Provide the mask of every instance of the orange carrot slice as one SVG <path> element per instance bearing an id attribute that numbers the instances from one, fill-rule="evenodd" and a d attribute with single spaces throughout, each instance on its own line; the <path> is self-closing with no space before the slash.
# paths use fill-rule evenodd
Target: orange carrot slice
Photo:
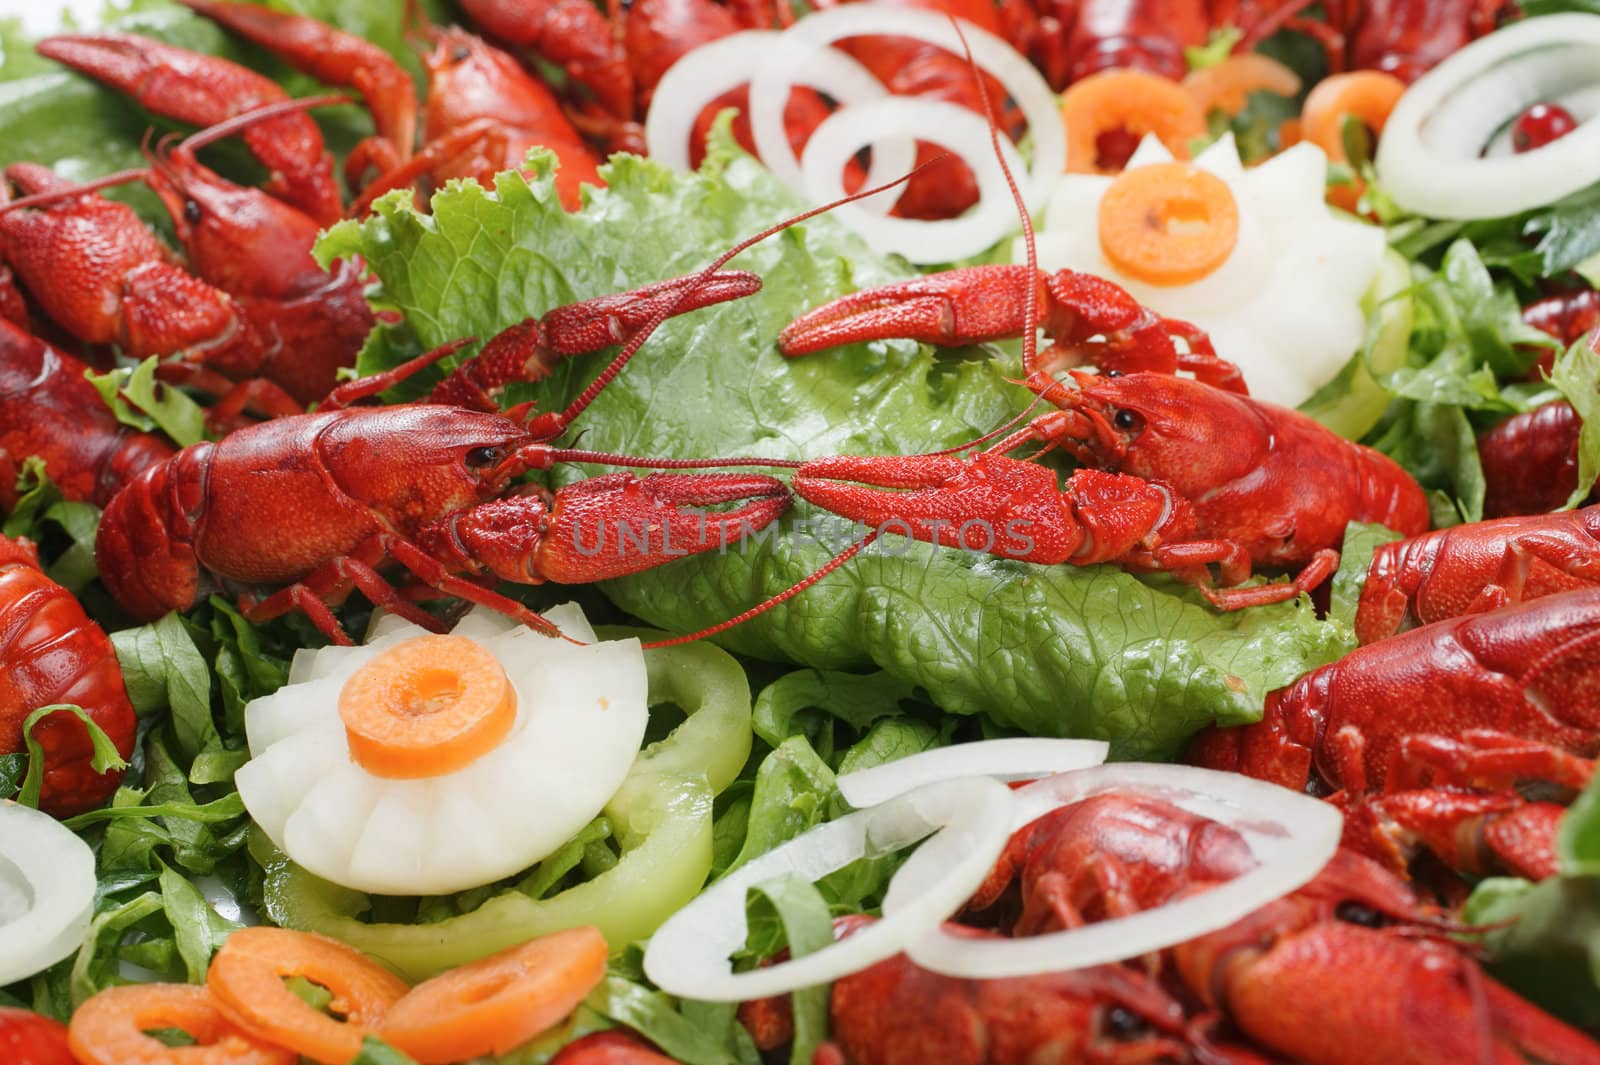
<path id="1" fill-rule="evenodd" d="M 391 1009 L 378 1034 L 388 1043 L 426 1065 L 445 1065 L 487 1054 L 505 1054 L 558 1023 L 579 1004 L 604 976 L 607 953 L 606 941 L 596 928 L 584 926 L 544 936 L 437 976 L 417 986 Z"/>
<path id="2" fill-rule="evenodd" d="M 206 985 L 227 1019 L 251 1034 L 289 1048 L 324 1065 L 345 1065 L 360 1052 L 364 1037 L 377 1027 L 394 1003 L 409 991 L 407 984 L 353 948 L 324 936 L 270 927 L 250 927 L 231 933 L 212 961 Z M 283 981 L 298 976 L 326 988 L 334 996 L 327 1008 L 343 1020 L 324 1014 L 293 994 Z"/>
<path id="3" fill-rule="evenodd" d="M 438 776 L 458 770 L 496 747 L 510 731 L 516 718 L 516 693 L 494 654 L 475 641 L 461 636 L 431 635 L 408 640 L 380 654 L 348 679 L 341 692 L 338 711 L 344 724 L 352 757 L 372 774 L 388 778 L 416 778 Z"/>
<path id="4" fill-rule="evenodd" d="M 1321 147 L 1332 161 L 1349 162 L 1342 137 L 1344 117 L 1352 116 L 1360 120 L 1376 134 L 1380 135 L 1389 116 L 1406 88 L 1406 84 L 1391 74 L 1367 70 L 1333 75 L 1319 82 L 1308 95 L 1302 112 L 1301 133 L 1303 139 Z M 1328 200 L 1348 210 L 1355 210 L 1364 186 L 1358 179 L 1355 184 L 1329 188 Z"/>
<path id="5" fill-rule="evenodd" d="M 1137 137 L 1153 132 L 1177 158 L 1188 159 L 1190 142 L 1206 134 L 1205 114 L 1178 83 L 1148 72 L 1126 69 L 1096 73 L 1073 84 L 1062 97 L 1062 112 L 1067 142 L 1067 171 L 1072 172 L 1111 172 L 1099 166 L 1099 139 L 1105 134 L 1124 129 Z"/>
<path id="6" fill-rule="evenodd" d="M 1238 206 L 1228 185 L 1214 174 L 1187 163 L 1174 162 L 1134 168 L 1117 177 L 1102 198 L 1097 219 L 1101 249 L 1109 262 L 1124 274 L 1154 285 L 1173 286 L 1188 284 L 1212 273 L 1226 261 L 1237 242 L 1239 226 Z"/>
<path id="7" fill-rule="evenodd" d="M 1220 64 L 1192 71 L 1183 79 L 1182 86 L 1205 115 L 1215 109 L 1232 116 L 1244 110 L 1251 92 L 1264 91 L 1287 97 L 1298 95 L 1302 81 L 1295 72 L 1280 62 L 1256 53 L 1244 53 L 1231 56 Z"/>
<path id="8" fill-rule="evenodd" d="M 229 1024 L 206 987 L 174 984 L 146 984 L 111 987 L 89 998 L 73 1013 L 68 1030 L 69 1050 L 81 1065 L 295 1065 L 297 1059 L 293 1051 L 264 1043 Z M 181 1029 L 196 1041 L 194 1046 L 169 1047 L 145 1032 L 164 1029 Z"/>

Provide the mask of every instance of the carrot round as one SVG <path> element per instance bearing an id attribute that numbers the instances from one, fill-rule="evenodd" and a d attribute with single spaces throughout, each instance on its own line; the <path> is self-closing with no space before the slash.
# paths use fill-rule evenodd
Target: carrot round
<path id="1" fill-rule="evenodd" d="M 1102 198 L 1097 219 L 1101 249 L 1107 260 L 1122 273 L 1153 285 L 1172 286 L 1188 284 L 1212 273 L 1226 261 L 1237 242 L 1239 226 L 1237 202 L 1227 184 L 1215 175 L 1191 164 L 1177 162 L 1138 167 L 1117 176 Z"/>
<path id="2" fill-rule="evenodd" d="M 604 977 L 608 946 L 598 929 L 584 926 L 546 935 L 442 974 L 419 985 L 392 1007 L 378 1034 L 391 1045 L 426 1065 L 443 1065 L 488 1054 L 504 1054 L 534 1038 L 569 1014 Z"/>
<path id="3" fill-rule="evenodd" d="M 1264 91 L 1291 98 L 1299 93 L 1302 81 L 1295 72 L 1280 62 L 1258 53 L 1243 53 L 1231 56 L 1221 63 L 1192 71 L 1183 79 L 1182 86 L 1205 115 L 1216 109 L 1234 116 L 1246 107 L 1250 93 Z"/>
<path id="4" fill-rule="evenodd" d="M 344 724 L 352 757 L 373 775 L 389 778 L 416 778 L 438 776 L 461 769 L 500 744 L 513 727 L 516 715 L 516 692 L 493 654 L 476 641 L 460 636 L 432 635 L 407 640 L 383 652 L 351 676 L 340 693 L 339 714 Z"/>
<path id="5" fill-rule="evenodd" d="M 1333 75 L 1322 80 L 1309 93 L 1302 112 L 1300 133 L 1303 139 L 1320 146 L 1332 161 L 1349 162 L 1342 135 L 1345 116 L 1356 117 L 1379 136 L 1407 85 L 1393 75 L 1376 71 L 1364 70 Z M 1330 188 L 1328 200 L 1346 209 L 1355 210 L 1364 186 L 1358 178 L 1355 184 Z"/>
<path id="6" fill-rule="evenodd" d="M 251 1034 L 289 1048 L 324 1065 L 345 1065 L 360 1052 L 364 1037 L 377 1027 L 394 1003 L 409 991 L 407 984 L 353 948 L 324 936 L 270 927 L 250 927 L 232 933 L 213 959 L 206 984 L 226 1019 Z M 327 1008 L 343 1021 L 316 1009 L 292 993 L 283 981 L 298 976 L 325 988 L 334 995 Z"/>
<path id="7" fill-rule="evenodd" d="M 1067 142 L 1067 171 L 1072 172 L 1111 172 L 1098 166 L 1101 135 L 1124 130 L 1138 138 L 1153 132 L 1177 158 L 1188 159 L 1190 142 L 1206 134 L 1205 114 L 1178 83 L 1144 71 L 1125 69 L 1097 73 L 1074 83 L 1062 97 L 1062 112 Z"/>
<path id="8" fill-rule="evenodd" d="M 295 1065 L 296 1055 L 290 1050 L 267 1044 L 235 1028 L 225 1018 L 206 987 L 175 984 L 145 984 L 111 987 L 89 998 L 73 1014 L 68 1029 L 69 1049 L 80 1065 Z M 145 1032 L 177 1028 L 195 1039 L 195 1046 L 169 1047 Z"/>

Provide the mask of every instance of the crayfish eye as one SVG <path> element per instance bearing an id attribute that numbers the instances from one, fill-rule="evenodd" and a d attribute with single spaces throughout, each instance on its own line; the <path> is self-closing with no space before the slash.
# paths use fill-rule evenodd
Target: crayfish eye
<path id="1" fill-rule="evenodd" d="M 1142 1017 L 1121 1006 L 1112 1006 L 1106 1011 L 1104 1021 L 1107 1034 L 1119 1039 L 1127 1039 L 1136 1038 L 1147 1033 L 1150 1028 Z"/>
<path id="2" fill-rule="evenodd" d="M 200 206 L 197 201 L 191 199 L 185 201 L 183 208 L 183 214 L 185 221 L 191 225 L 198 225 L 202 220 L 203 214 Z"/>
<path id="3" fill-rule="evenodd" d="M 1143 426 L 1144 419 L 1137 411 L 1127 408 L 1121 408 L 1116 411 L 1113 417 L 1113 422 L 1117 428 L 1126 431 L 1135 431 Z"/>
<path id="4" fill-rule="evenodd" d="M 450 57 L 453 63 L 459 63 L 471 58 L 471 49 L 465 45 L 457 45 L 452 51 Z"/>
<path id="5" fill-rule="evenodd" d="M 464 462 L 469 469 L 481 469 L 495 464 L 500 459 L 500 449 L 488 446 L 479 446 L 469 450 L 464 457 Z"/>
<path id="6" fill-rule="evenodd" d="M 1337 920 L 1369 928 L 1380 928 L 1385 922 L 1384 916 L 1372 907 L 1356 901 L 1346 900 L 1336 906 L 1334 915 Z"/>

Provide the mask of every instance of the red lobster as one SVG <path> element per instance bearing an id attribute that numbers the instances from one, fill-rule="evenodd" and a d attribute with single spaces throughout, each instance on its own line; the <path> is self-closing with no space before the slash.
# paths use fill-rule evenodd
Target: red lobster
<path id="1" fill-rule="evenodd" d="M 211 139 L 216 130 L 151 154 L 148 181 L 167 209 L 190 268 L 204 280 L 229 293 L 257 337 L 259 348 L 254 366 L 221 369 L 230 377 L 246 379 L 245 387 L 233 392 L 233 403 L 221 403 L 211 411 L 212 420 L 227 422 L 235 407 L 252 400 L 272 410 L 295 413 L 331 392 L 340 370 L 350 366 L 376 319 L 365 298 L 363 270 L 353 262 L 340 260 L 324 271 L 310 254 L 320 228 L 309 216 L 255 189 L 230 183 L 196 161 L 193 153 L 198 141 Z M 265 395 L 268 384 L 288 395 L 291 404 Z"/>
<path id="2" fill-rule="evenodd" d="M 1352 1065 L 1374 1061 L 1413 1063 L 1522 1060 L 1521 1051 L 1545 1061 L 1600 1062 L 1600 1047 L 1487 978 L 1471 958 L 1454 946 L 1417 937 L 1432 924 L 1406 886 L 1369 859 L 1341 850 L 1311 883 L 1227 928 L 1165 951 L 1161 966 L 1207 1009 L 1219 1012 L 1255 1044 L 1309 1065 Z M 1253 865 L 1248 846 L 1233 830 L 1152 797 L 1111 792 L 1056 810 L 1018 831 L 970 908 L 989 908 L 1016 883 L 1021 909 L 1012 934 L 1028 935 L 1137 912 L 1227 882 Z M 1188 1031 L 1208 1052 L 1199 1061 L 1237 1060 L 1230 1048 L 1209 1047 L 1205 1016 Z"/>
<path id="3" fill-rule="evenodd" d="M 1484 511 L 1487 517 L 1541 513 L 1563 506 L 1578 486 L 1578 450 L 1581 421 L 1571 404 L 1562 399 L 1511 417 L 1479 436 L 1478 449 L 1486 484 Z M 1524 321 L 1556 338 L 1564 345 L 1574 344 L 1587 333 L 1594 333 L 1588 345 L 1595 358 L 1600 357 L 1600 291 L 1593 289 L 1545 297 L 1527 306 L 1523 313 Z M 1534 373 L 1548 372 L 1553 355 L 1538 361 Z"/>
<path id="4" fill-rule="evenodd" d="M 417 105 L 410 78 L 387 53 L 354 36 L 309 17 L 249 4 L 206 0 L 183 0 L 185 5 L 273 53 L 292 66 L 323 81 L 360 90 L 373 113 L 378 135 L 361 143 L 346 162 L 346 176 L 352 188 L 362 188 L 364 175 L 376 172 L 351 209 L 360 215 L 379 194 L 426 177 L 436 186 L 453 177 L 472 177 L 487 185 L 496 172 L 520 167 L 530 148 L 542 146 L 554 151 L 561 163 L 556 185 L 565 207 L 577 208 L 580 184 L 600 185 L 598 161 L 566 118 L 550 90 L 504 53 L 461 29 L 429 27 L 426 31 L 434 46 L 424 59 L 429 85 L 423 109 L 422 147 L 413 153 Z"/>
<path id="5" fill-rule="evenodd" d="M 1516 0 L 1448 0 L 1419 5 L 1405 0 L 1328 0 L 1324 4 L 1328 24 L 1337 32 L 1330 55 L 1334 69 L 1374 69 L 1390 73 L 1409 83 L 1475 39 L 1493 31 L 1506 17 L 1518 14 Z"/>
<path id="6" fill-rule="evenodd" d="M 1573 589 L 1600 584 L 1600 505 L 1579 510 L 1504 518 L 1456 526 L 1378 546 L 1366 577 L 1355 621 L 1357 637 L 1364 644 L 1387 638 L 1408 624 L 1425 624 L 1486 611 Z"/>
<path id="7" fill-rule="evenodd" d="M 71 593 L 45 576 L 39 566 L 36 548 L 28 541 L 0 538 L 0 753 L 24 752 L 24 720 L 37 709 L 56 704 L 77 705 L 107 736 L 124 759 L 132 753 L 137 721 L 125 691 L 116 655 L 105 632 L 89 618 Z M 87 728 L 77 715 L 59 710 L 39 720 L 30 734 L 43 750 L 44 763 L 40 799 L 41 810 L 64 818 L 97 807 L 117 789 L 122 772 L 96 773 L 90 763 L 94 752 Z"/>
<path id="8" fill-rule="evenodd" d="M 1031 440 L 1062 448 L 1093 468 L 1133 476 L 1161 488 L 1171 507 L 1149 532 L 1160 533 L 1119 559 L 1134 568 L 1168 570 L 1201 587 L 1212 604 L 1227 609 L 1278 601 L 1309 591 L 1332 573 L 1347 522 L 1376 521 L 1412 536 L 1430 525 L 1425 496 L 1413 480 L 1387 457 L 1344 439 L 1297 413 L 1223 389 L 1244 390 L 1237 368 L 1216 356 L 1202 332 L 1180 322 L 1156 317 L 1111 282 L 1067 270 L 1048 276 L 1018 266 L 974 267 L 853 294 L 807 313 L 784 330 L 779 346 L 791 356 L 850 341 L 902 336 L 937 344 L 971 343 L 1024 333 L 1025 294 L 1033 284 L 1052 347 L 1024 356 L 1027 386 L 1063 409 L 1043 415 L 990 450 L 1003 453 Z M 797 493 L 814 503 L 863 520 L 914 519 L 917 539 L 934 539 L 927 520 L 964 516 L 993 521 L 996 495 L 950 475 L 948 458 L 829 458 L 802 464 L 793 482 Z M 1254 566 L 1303 567 L 1292 583 L 1220 591 L 1208 588 L 1213 563 L 1229 585 L 1245 580 Z M 1028 561 L 1058 561 L 1010 539 L 1008 545 L 965 545 Z M 1073 373 L 1075 388 L 1054 379 L 1053 370 L 1087 361 L 1114 373 Z M 828 485 L 819 478 L 842 478 L 900 490 L 892 494 L 851 485 Z M 1193 371 L 1197 379 L 1174 376 L 1179 368 Z M 993 464 L 987 453 L 969 461 Z M 981 508 L 968 513 L 968 497 Z"/>
<path id="9" fill-rule="evenodd" d="M 276 83 L 240 65 L 131 34 L 61 35 L 38 42 L 36 51 L 133 97 L 143 107 L 171 118 L 201 126 L 214 126 L 229 118 L 289 98 Z M 246 129 L 244 141 L 271 173 L 266 187 L 270 193 L 298 207 L 321 225 L 332 225 L 342 214 L 338 185 L 318 126 L 305 114 L 288 113 Z"/>
<path id="10" fill-rule="evenodd" d="M 935 1061 L 945 1065 L 1019 1065 L 1042 1061 L 1125 1065 L 1186 1060 L 1182 1009 L 1176 1001 L 1142 973 L 1124 967 L 1107 966 L 1029 977 L 976 981 L 946 977 L 921 968 L 900 954 L 833 983 L 830 1008 L 832 1042 L 819 1047 L 813 1065 L 914 1065 Z M 762 1050 L 780 1047 L 793 1036 L 788 1000 L 775 997 L 742 1004 L 739 1016 Z M 835 935 L 843 938 L 874 920 L 854 915 L 834 919 Z M 993 934 L 948 923 L 945 930 L 957 935 L 983 936 Z"/>
<path id="11" fill-rule="evenodd" d="M 1038 67 L 1055 90 L 1102 70 L 1131 67 L 1179 80 L 1189 71 L 1185 50 L 1205 46 L 1214 32 L 1228 26 L 1243 31 L 1235 50 L 1246 51 L 1282 27 L 1305 31 L 1334 47 L 1337 38 L 1324 23 L 1300 16 L 1309 0 L 1030 0 L 1002 0 L 999 13 L 1008 37 Z"/>
<path id="12" fill-rule="evenodd" d="M 1430 849 L 1453 868 L 1470 871 L 1496 864 L 1527 876 L 1544 877 L 1556 869 L 1549 831 L 1561 808 L 1547 803 L 1526 803 L 1512 788 L 1530 781 L 1570 792 L 1588 783 L 1600 742 L 1600 590 L 1591 587 L 1465 618 L 1432 623 L 1366 646 L 1268 695 L 1262 720 L 1254 725 L 1204 731 L 1192 742 L 1186 758 L 1196 764 L 1237 771 L 1297 790 L 1333 790 L 1355 812 L 1346 825 L 1346 842 L 1404 868 L 1418 848 Z"/>
<path id="13" fill-rule="evenodd" d="M 240 299 L 183 269 L 131 209 L 76 187 L 34 164 L 14 164 L 5 174 L 31 197 L 0 209 L 0 248 L 31 296 L 57 325 L 86 345 L 114 344 L 132 359 L 161 356 L 160 377 L 225 397 L 216 413 L 222 420 L 252 401 L 269 414 L 299 413 L 306 402 L 325 396 L 341 366 L 349 363 L 373 320 L 356 270 L 342 266 L 332 278 L 315 267 L 308 251 L 317 227 L 304 215 L 257 192 L 255 205 L 243 204 L 252 193 L 221 181 L 179 151 L 170 158 L 152 156 L 152 184 L 177 211 L 176 226 L 212 274 L 249 292 Z M 257 240 L 255 225 L 271 223 Z"/>
<path id="14" fill-rule="evenodd" d="M 83 377 L 90 367 L 0 318 L 0 510 L 10 510 L 18 502 L 15 485 L 23 460 L 33 455 L 42 458 L 47 474 L 67 499 L 105 505 L 118 490 L 144 470 L 172 456 L 174 449 L 161 438 L 120 424 L 106 406 L 99 392 Z"/>
<path id="15" fill-rule="evenodd" d="M 637 571 L 686 553 L 708 550 L 776 519 L 789 505 L 783 482 L 757 475 L 635 476 L 621 473 L 593 479 L 548 494 L 506 494 L 512 480 L 525 471 L 587 456 L 547 445 L 599 389 L 595 387 L 564 413 L 527 421 L 442 403 L 449 396 L 492 408 L 492 392 L 508 380 L 535 379 L 565 352 L 601 347 L 634 328 L 633 342 L 612 362 L 613 373 L 638 349 L 654 319 L 752 291 L 759 284 L 747 274 L 723 273 L 653 285 L 634 293 L 577 304 L 514 327 L 434 391 L 435 403 L 391 408 L 340 408 L 389 386 L 463 345 L 449 345 L 394 371 L 342 386 L 317 414 L 286 417 L 238 431 L 217 444 L 197 443 L 147 471 L 110 501 L 100 527 L 95 553 L 103 582 L 128 612 L 141 620 L 192 607 L 214 585 L 228 590 L 279 586 L 262 600 L 241 593 L 240 605 L 253 620 L 266 620 L 298 608 L 335 642 L 348 640 L 329 608 L 357 588 L 375 603 L 428 628 L 439 624 L 381 576 L 375 567 L 391 559 L 427 588 L 489 606 L 542 631 L 554 632 L 537 614 L 459 574 L 521 582 L 596 580 Z M 664 531 L 664 542 L 630 546 L 620 531 L 630 526 Z M 713 506 L 749 497 L 748 506 L 714 514 L 680 508 Z"/>
<path id="16" fill-rule="evenodd" d="M 577 122 L 613 150 L 643 151 L 641 120 L 648 111 L 658 82 L 676 61 L 696 47 L 746 29 L 768 29 L 794 21 L 788 7 L 765 0 L 738 0 L 725 4 L 707 0 L 640 0 L 628 5 L 613 4 L 609 18 L 577 0 L 470 0 L 462 5 L 470 18 L 495 38 L 559 64 L 585 97 L 575 103 Z M 944 99 L 981 112 L 982 104 L 973 76 L 959 57 L 916 40 L 877 36 L 843 41 L 840 47 L 864 64 L 892 93 Z M 932 162 L 941 150 L 921 143 L 917 162 L 933 164 L 909 181 L 895 212 L 906 217 L 950 217 L 977 201 L 976 181 L 965 165 L 954 159 Z M 698 166 L 712 118 L 725 107 L 740 109 L 733 132 L 745 149 L 755 152 L 748 119 L 748 90 L 739 87 L 704 107 L 694 129 L 690 161 Z M 785 112 L 785 126 L 792 148 L 798 152 L 831 110 L 815 92 L 796 87 Z M 1000 30 L 992 5 L 973 0 L 894 0 L 899 3 L 949 14 L 996 33 Z"/>

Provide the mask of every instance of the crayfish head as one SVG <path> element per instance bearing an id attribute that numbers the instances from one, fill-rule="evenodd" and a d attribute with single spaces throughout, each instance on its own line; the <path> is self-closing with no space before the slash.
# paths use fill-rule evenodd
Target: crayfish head
<path id="1" fill-rule="evenodd" d="M 201 164 L 188 149 L 165 142 L 145 152 L 150 166 L 149 183 L 167 209 L 193 270 L 211 283 L 235 295 L 286 299 L 304 294 L 311 285 L 326 283 L 327 277 L 316 264 L 310 252 L 321 226 L 300 210 L 257 189 L 235 185 Z"/>
<path id="2" fill-rule="evenodd" d="M 410 534 L 441 516 L 502 495 L 512 478 L 533 464 L 516 458 L 531 439 L 520 424 L 500 415 L 435 404 L 415 404 L 381 408 L 352 408 L 338 413 L 339 417 L 319 435 L 324 464 L 346 494 L 382 515 L 392 527 Z"/>
<path id="3" fill-rule="evenodd" d="M 1078 388 L 1059 387 L 1048 397 L 1063 409 L 1059 418 L 1047 414 L 1050 438 L 1088 465 L 1169 485 L 1186 498 L 1195 499 L 1261 465 L 1271 439 L 1266 426 L 1248 400 L 1189 378 L 1160 373 L 1096 374 L 1073 372 Z"/>

